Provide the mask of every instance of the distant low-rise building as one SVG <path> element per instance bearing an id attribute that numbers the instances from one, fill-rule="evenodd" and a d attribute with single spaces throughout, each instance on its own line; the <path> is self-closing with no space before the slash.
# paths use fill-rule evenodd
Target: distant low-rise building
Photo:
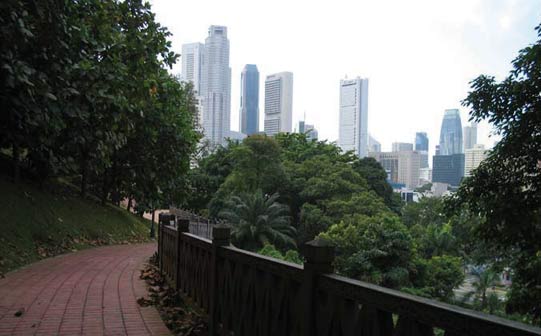
<path id="1" fill-rule="evenodd" d="M 247 137 L 247 135 L 241 132 L 239 132 L 231 130 L 229 133 L 229 138 L 232 140 L 241 141 Z"/>
<path id="2" fill-rule="evenodd" d="M 375 138 L 370 135 L 369 134 L 368 147 L 368 152 L 381 152 L 381 143 L 376 140 Z"/>
<path id="3" fill-rule="evenodd" d="M 420 168 L 420 172 L 419 177 L 420 180 L 419 185 L 422 185 L 433 182 L 432 181 L 432 169 L 428 168 Z M 421 160 L 421 164 L 423 158 L 422 154 L 420 154 Z"/>
<path id="4" fill-rule="evenodd" d="M 412 189 L 418 186 L 419 183 L 420 159 L 419 153 L 415 151 L 404 151 L 400 152 L 375 152 L 369 153 L 369 156 L 374 157 L 388 173 L 388 179 L 392 182 L 405 185 L 408 188 Z"/>
<path id="5" fill-rule="evenodd" d="M 318 133 L 317 129 L 315 129 L 314 125 L 304 123 L 306 122 L 304 121 L 299 121 L 299 125 L 298 129 L 299 133 L 306 133 L 309 140 L 317 140 L 318 138 Z"/>
<path id="6" fill-rule="evenodd" d="M 392 143 L 392 152 L 407 151 L 413 151 L 414 149 L 414 147 L 412 143 L 411 143 L 396 142 Z"/>

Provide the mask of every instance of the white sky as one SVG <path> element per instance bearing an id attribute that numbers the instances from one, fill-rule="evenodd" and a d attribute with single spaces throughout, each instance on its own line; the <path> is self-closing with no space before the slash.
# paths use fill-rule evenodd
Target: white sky
<path id="1" fill-rule="evenodd" d="M 153 9 L 159 22 L 172 32 L 173 50 L 180 54 L 182 43 L 204 42 L 209 25 L 227 25 L 230 44 L 230 60 L 232 71 L 231 124 L 233 130 L 238 130 L 240 86 L 240 72 L 246 63 L 256 64 L 260 72 L 260 129 L 263 125 L 263 87 L 265 75 L 288 70 L 294 73 L 293 128 L 306 112 L 306 123 L 315 124 L 321 139 L 338 140 L 338 118 L 339 80 L 346 75 L 350 78 L 358 76 L 370 78 L 368 131 L 382 144 L 384 150 L 390 150 L 392 141 L 413 142 L 416 131 L 428 132 L 431 156 L 439 139 L 439 133 L 444 110 L 448 108 L 460 108 L 463 127 L 468 121 L 468 112 L 459 102 L 466 97 L 469 87 L 468 82 L 481 74 L 495 75 L 498 80 L 506 76 L 518 51 L 537 40 L 534 28 L 541 20 L 541 0 L 467 0 L 371 1 L 270 0 L 266 1 L 214 0 L 152 0 Z M 489 138 L 490 126 L 481 123 L 477 141 L 491 147 L 495 138 Z M 174 72 L 180 72 L 180 61 Z"/>

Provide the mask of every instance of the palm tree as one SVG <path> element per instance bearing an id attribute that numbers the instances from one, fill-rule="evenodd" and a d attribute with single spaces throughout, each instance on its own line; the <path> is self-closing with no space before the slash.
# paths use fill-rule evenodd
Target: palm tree
<path id="1" fill-rule="evenodd" d="M 475 289 L 475 293 L 480 301 L 481 309 L 485 309 L 487 302 L 487 290 L 492 287 L 496 284 L 499 278 L 498 273 L 490 269 L 485 270 L 474 274 L 479 278 L 472 284 Z"/>
<path id="2" fill-rule="evenodd" d="M 288 206 L 276 202 L 279 196 L 276 192 L 270 196 L 264 196 L 260 189 L 252 193 L 244 193 L 237 196 L 231 196 L 227 202 L 224 210 L 220 212 L 219 216 L 229 222 L 232 226 L 231 232 L 233 243 L 239 247 L 255 251 L 268 243 L 283 247 L 295 246 L 294 236 L 296 232 L 295 228 L 290 225 L 289 210 Z"/>

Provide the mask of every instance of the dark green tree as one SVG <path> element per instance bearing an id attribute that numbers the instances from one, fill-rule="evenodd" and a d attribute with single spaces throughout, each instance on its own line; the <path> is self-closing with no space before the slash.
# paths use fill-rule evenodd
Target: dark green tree
<path id="1" fill-rule="evenodd" d="M 479 225 L 476 236 L 503 251 L 502 256 L 508 259 L 516 275 L 514 279 L 507 307 L 509 312 L 530 313 L 538 323 L 541 323 L 541 266 L 539 260 L 541 253 L 541 97 L 539 93 L 541 85 L 541 39 L 536 43 L 521 50 L 518 56 L 513 62 L 513 69 L 507 78 L 500 82 L 496 81 L 494 77 L 483 75 L 472 81 L 471 90 L 463 103 L 471 109 L 471 119 L 475 121 L 488 120 L 494 127 L 495 131 L 501 138 L 488 157 L 461 186 L 456 196 L 457 202 L 465 204 L 473 211 L 482 215 L 486 220 Z M 535 29 L 541 38 L 541 25 Z"/>

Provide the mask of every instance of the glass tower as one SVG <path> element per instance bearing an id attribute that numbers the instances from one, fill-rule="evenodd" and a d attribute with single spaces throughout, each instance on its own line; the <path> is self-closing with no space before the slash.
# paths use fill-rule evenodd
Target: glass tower
<path id="1" fill-rule="evenodd" d="M 415 150 L 419 152 L 421 156 L 421 160 L 420 167 L 423 168 L 427 168 L 429 167 L 428 156 L 429 142 L 428 137 L 426 132 L 418 132 L 416 133 L 415 142 Z"/>
<path id="2" fill-rule="evenodd" d="M 259 132 L 259 73 L 256 65 L 252 64 L 246 64 L 241 74 L 241 90 L 240 113 L 240 131 L 246 135 L 250 135 Z"/>
<path id="3" fill-rule="evenodd" d="M 440 133 L 440 155 L 447 155 L 458 154 L 463 153 L 463 142 L 461 121 L 459 111 L 458 109 L 450 109 L 445 111 Z"/>

